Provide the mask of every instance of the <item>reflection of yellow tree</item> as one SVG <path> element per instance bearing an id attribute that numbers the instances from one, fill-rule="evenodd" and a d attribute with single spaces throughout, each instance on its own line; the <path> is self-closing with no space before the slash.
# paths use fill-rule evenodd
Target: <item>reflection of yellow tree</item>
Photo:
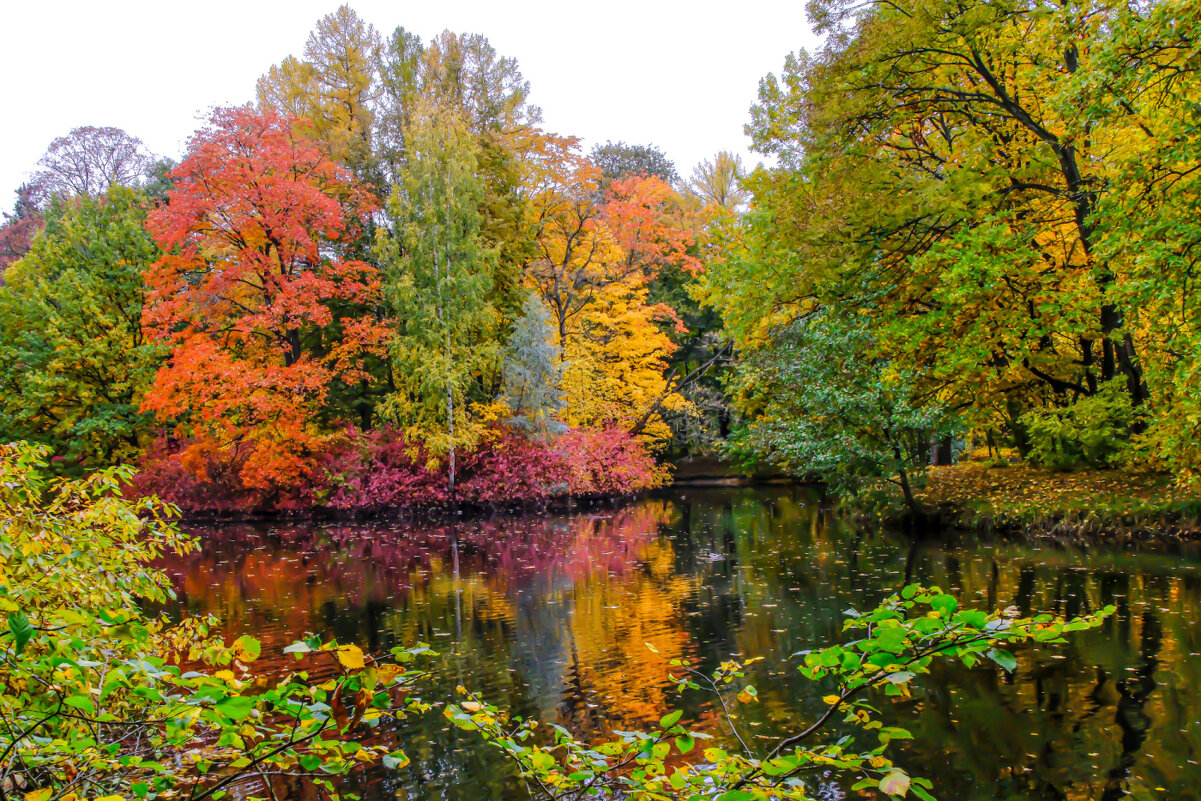
<path id="1" fill-rule="evenodd" d="M 573 682 L 605 710 L 603 717 L 612 723 L 629 725 L 657 720 L 668 706 L 667 659 L 690 657 L 693 642 L 683 623 L 681 603 L 697 590 L 694 578 L 675 574 L 674 552 L 669 542 L 659 540 L 649 545 L 643 553 L 643 572 L 625 580 L 604 579 L 576 587 L 571 622 L 572 664 Z"/>

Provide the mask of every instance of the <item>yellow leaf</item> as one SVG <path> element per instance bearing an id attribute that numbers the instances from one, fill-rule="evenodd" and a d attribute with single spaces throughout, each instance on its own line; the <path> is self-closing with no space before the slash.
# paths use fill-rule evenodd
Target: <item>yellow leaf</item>
<path id="1" fill-rule="evenodd" d="M 828 695 L 823 697 L 822 701 L 828 705 L 834 705 L 838 704 L 842 702 L 841 696 L 837 695 Z"/>
<path id="2" fill-rule="evenodd" d="M 897 769 L 893 769 L 880 780 L 879 789 L 883 792 L 891 796 L 898 797 L 902 797 L 906 795 L 910 786 L 910 777 L 903 772 Z"/>
<path id="3" fill-rule="evenodd" d="M 378 667 L 379 680 L 386 684 L 390 683 L 406 671 L 402 666 L 395 664 L 383 664 Z"/>
<path id="4" fill-rule="evenodd" d="M 336 652 L 337 658 L 342 667 L 349 670 L 361 669 L 365 667 L 364 655 L 361 649 L 354 645 L 344 645 L 338 647 Z"/>
<path id="5" fill-rule="evenodd" d="M 480 703 L 473 701 L 466 701 L 461 704 L 461 706 L 464 710 L 472 713 L 477 712 L 483 707 Z"/>

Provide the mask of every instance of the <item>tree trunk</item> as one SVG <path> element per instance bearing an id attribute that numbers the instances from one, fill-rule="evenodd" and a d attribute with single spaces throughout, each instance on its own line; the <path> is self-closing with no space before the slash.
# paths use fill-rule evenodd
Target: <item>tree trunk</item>
<path id="1" fill-rule="evenodd" d="M 949 435 L 933 440 L 931 444 L 931 466 L 946 466 L 952 464 L 953 460 L 953 441 L 951 436 Z"/>
<path id="2" fill-rule="evenodd" d="M 899 478 L 906 504 L 912 517 L 919 520 L 926 517 L 925 509 L 917 501 L 913 494 L 912 489 L 906 472 L 902 467 L 899 471 Z"/>

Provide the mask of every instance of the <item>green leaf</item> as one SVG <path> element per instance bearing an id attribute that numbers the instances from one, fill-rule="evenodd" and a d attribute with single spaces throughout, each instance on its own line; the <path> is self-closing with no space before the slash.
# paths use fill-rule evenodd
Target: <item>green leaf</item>
<path id="1" fill-rule="evenodd" d="M 72 696 L 66 699 L 65 704 L 73 708 L 79 709 L 90 714 L 95 714 L 95 708 L 94 703 L 90 697 L 86 695 Z"/>
<path id="2" fill-rule="evenodd" d="M 689 735 L 682 735 L 675 738 L 675 743 L 678 749 L 682 754 L 690 752 L 695 747 L 695 739 Z"/>
<path id="3" fill-rule="evenodd" d="M 682 710 L 677 710 L 667 714 L 660 719 L 660 726 L 665 729 L 669 728 L 677 723 L 681 718 L 683 713 Z"/>
<path id="4" fill-rule="evenodd" d="M 215 708 L 223 714 L 235 721 L 243 719 L 249 715 L 254 706 L 254 699 L 249 697 L 241 696 L 233 696 L 224 698 L 215 704 Z"/>
<path id="5" fill-rule="evenodd" d="M 937 611 L 943 616 L 946 617 L 953 613 L 958 606 L 958 602 L 954 596 L 947 594 L 943 594 L 934 597 L 930 602 L 931 607 Z"/>
<path id="6" fill-rule="evenodd" d="M 32 625 L 24 612 L 17 611 L 9 613 L 8 618 L 8 628 L 14 639 L 16 653 L 20 654 L 27 643 L 32 639 L 34 632 Z"/>
<path id="7" fill-rule="evenodd" d="M 1011 653 L 1005 650 L 995 648 L 991 648 L 985 653 L 989 658 L 1008 672 L 1013 673 L 1017 667 L 1017 661 L 1015 656 Z"/>
<path id="8" fill-rule="evenodd" d="M 243 662 L 252 661 L 258 658 L 261 652 L 261 644 L 259 640 L 248 635 L 243 635 L 236 640 L 234 646 L 235 655 Z"/>

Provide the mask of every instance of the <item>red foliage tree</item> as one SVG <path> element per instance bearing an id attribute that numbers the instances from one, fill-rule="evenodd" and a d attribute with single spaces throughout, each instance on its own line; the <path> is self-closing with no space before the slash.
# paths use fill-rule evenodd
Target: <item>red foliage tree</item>
<path id="1" fill-rule="evenodd" d="M 368 354 L 382 356 L 387 331 L 361 310 L 377 301 L 380 286 L 376 270 L 364 262 L 344 257 L 342 243 L 353 240 L 373 206 L 369 195 L 355 187 L 349 175 L 301 135 L 293 121 L 246 108 L 217 110 L 209 126 L 192 137 L 186 159 L 170 174 L 175 183 L 166 203 L 152 213 L 147 226 L 167 254 L 147 270 L 148 304 L 143 322 L 151 336 L 172 342 L 172 356 L 160 371 L 143 405 L 189 443 L 179 458 L 198 475 L 218 457 L 237 464 L 244 487 L 261 490 L 292 487 L 311 481 L 315 463 L 330 437 L 317 422 L 334 381 L 352 383 L 364 379 L 363 360 Z"/>
<path id="2" fill-rule="evenodd" d="M 0 277 L 7 267 L 21 258 L 30 250 L 34 237 L 45 225 L 44 218 L 38 209 L 35 197 L 37 193 L 36 187 L 26 184 L 17 189 L 18 199 L 13 212 L 4 214 L 3 223 L 0 227 Z"/>

